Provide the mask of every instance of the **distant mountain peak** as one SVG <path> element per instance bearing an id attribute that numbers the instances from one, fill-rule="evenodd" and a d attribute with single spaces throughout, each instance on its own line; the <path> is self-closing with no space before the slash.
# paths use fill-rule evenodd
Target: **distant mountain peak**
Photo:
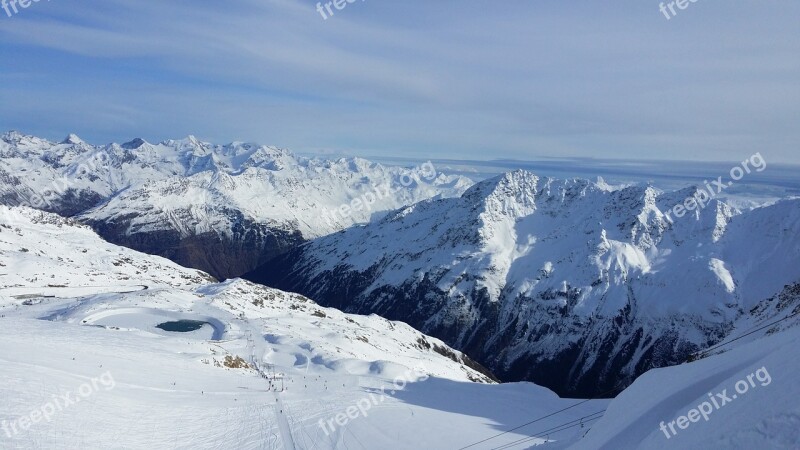
<path id="1" fill-rule="evenodd" d="M 71 144 L 75 145 L 78 144 L 83 144 L 84 142 L 81 138 L 76 135 L 71 133 L 65 139 L 60 142 L 62 144 Z"/>
<path id="2" fill-rule="evenodd" d="M 22 140 L 27 136 L 22 133 L 18 131 L 14 130 L 9 130 L 0 137 L 0 139 L 6 142 L 13 144 L 19 144 L 21 140 Z"/>
<path id="3" fill-rule="evenodd" d="M 122 148 L 130 150 L 134 150 L 139 148 L 149 143 L 143 139 L 139 138 L 136 138 L 132 140 L 121 145 Z"/>
<path id="4" fill-rule="evenodd" d="M 518 194 L 524 191 L 535 193 L 537 185 L 540 179 L 536 174 L 525 170 L 519 169 L 514 171 L 505 173 L 476 184 L 468 190 L 465 196 L 472 197 L 485 198 L 495 194 L 503 196 L 509 193 Z"/>

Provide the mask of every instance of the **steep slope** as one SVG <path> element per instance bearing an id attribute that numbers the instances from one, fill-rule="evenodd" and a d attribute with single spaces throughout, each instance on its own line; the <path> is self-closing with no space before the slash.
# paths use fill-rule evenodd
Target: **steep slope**
<path id="1" fill-rule="evenodd" d="M 614 400 L 569 401 L 531 383 L 495 384 L 464 355 L 402 323 L 327 309 L 304 297 L 238 280 L 218 283 L 202 272 L 104 242 L 86 226 L 38 210 L 0 207 L 0 342 L 0 443 L 8 449 L 149 448 L 463 448 L 525 448 L 544 444 L 544 448 L 701 448 L 791 448 L 797 441 L 797 347 L 800 312 L 800 284 L 790 284 L 735 319 L 725 344 L 700 356 L 700 361 L 647 373 Z M 726 394 L 733 399 L 685 428 L 681 415 L 690 418 L 710 394 Z M 764 209 L 749 229 L 777 242 L 786 231 L 772 225 L 774 216 Z M 658 425 L 677 422 L 669 440 Z M 775 263 L 765 253 L 752 255 L 759 264 Z M 744 233 L 735 216 L 726 228 Z M 786 247 L 770 256 L 785 262 Z M 176 333 L 175 325 L 192 326 Z M 753 283 L 754 292 L 767 287 Z"/>
<path id="2" fill-rule="evenodd" d="M 383 448 L 408 447 L 423 441 L 439 448 L 454 439 L 476 439 L 514 421 L 517 415 L 532 415 L 565 404 L 551 392 L 533 385 L 496 386 L 481 367 L 437 339 L 426 336 L 405 324 L 373 316 L 357 316 L 322 307 L 307 298 L 237 280 L 218 283 L 199 271 L 183 268 L 167 260 L 105 243 L 87 227 L 54 215 L 29 209 L 0 207 L 0 340 L 0 396 L 5 402 L 0 414 L 0 436 L 4 448 L 160 448 L 182 446 L 250 448 L 279 448 L 293 444 L 300 448 L 340 448 L 359 440 Z M 199 327 L 180 333 L 159 326 L 189 321 Z M 538 399 L 531 405 L 513 404 L 521 396 Z M 478 399 L 481 408 L 464 399 Z M 345 416 L 346 426 L 337 425 Z"/>
<path id="3" fill-rule="evenodd" d="M 106 326 L 109 318 L 120 316 L 126 321 L 141 319 L 150 333 L 154 332 L 149 321 L 181 316 L 199 316 L 214 328 L 214 340 L 226 339 L 249 330 L 255 337 L 268 329 L 297 339 L 299 347 L 311 352 L 311 339 L 318 338 L 314 343 L 321 351 L 312 357 L 317 365 L 339 364 L 348 357 L 368 362 L 370 357 L 394 357 L 407 364 L 430 355 L 434 361 L 471 365 L 480 370 L 485 370 L 438 340 L 425 336 L 403 323 L 393 323 L 377 316 L 365 317 L 346 315 L 334 309 L 323 308 L 306 298 L 238 280 L 219 283 L 204 272 L 185 268 L 165 259 L 141 253 L 105 242 L 88 227 L 52 214 L 26 208 L 0 207 L 0 310 L 5 315 Z M 489 377 L 464 366 L 454 378 L 489 382 Z M 358 363 L 368 368 L 370 362 Z M 248 322 L 235 324 L 238 319 Z"/>
<path id="4" fill-rule="evenodd" d="M 530 380 L 566 395 L 593 395 L 614 389 L 622 378 L 629 380 L 651 368 L 681 363 L 692 353 L 718 341 L 764 300 L 800 278 L 800 200 L 785 201 L 741 214 L 716 199 L 680 218 L 663 214 L 698 191 L 695 187 L 665 194 L 649 186 L 614 189 L 584 180 L 543 179 L 523 170 L 474 185 L 460 198 L 426 201 L 398 210 L 379 221 L 315 240 L 248 275 L 248 279 L 313 297 L 324 304 L 357 313 L 376 313 L 388 318 L 406 321 L 416 328 L 440 338 L 486 365 L 504 380 Z"/>
<path id="5" fill-rule="evenodd" d="M 202 269 L 220 278 L 236 277 L 308 239 L 326 235 L 408 204 L 438 196 L 458 196 L 472 183 L 468 179 L 440 174 L 430 163 L 414 168 L 385 167 L 359 158 L 327 160 L 298 157 L 285 150 L 239 142 L 223 145 L 211 145 L 192 137 L 152 144 L 140 139 L 119 145 L 91 146 L 73 134 L 59 144 L 13 131 L 0 136 L 0 204 L 24 205 L 76 218 L 90 225 L 109 241 L 169 258 L 186 266 Z"/>
<path id="6" fill-rule="evenodd" d="M 688 364 L 648 372 L 611 402 L 605 414 L 579 442 L 567 448 L 576 449 L 652 449 L 701 448 L 714 450 L 763 448 L 780 449 L 796 448 L 800 440 L 800 406 L 796 400 L 800 392 L 797 376 L 800 364 L 796 356 L 800 338 L 800 328 L 795 327 L 732 349 L 726 353 Z M 564 448 L 560 443 L 542 446 L 543 449 Z"/>

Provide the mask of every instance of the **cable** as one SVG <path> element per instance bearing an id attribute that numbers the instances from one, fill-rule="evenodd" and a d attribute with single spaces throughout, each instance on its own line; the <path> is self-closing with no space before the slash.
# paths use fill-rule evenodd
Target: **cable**
<path id="1" fill-rule="evenodd" d="M 620 386 L 625 383 L 623 380 L 610 390 L 579 402 L 570 406 L 541 417 L 484 439 L 458 449 L 464 450 L 475 446 L 524 427 L 555 415 L 595 399 L 602 397 L 615 391 Z M 800 315 L 799 311 L 781 319 L 760 327 L 738 337 L 716 345 L 709 348 L 692 354 L 690 358 L 696 355 L 701 355 L 723 346 L 729 344 L 761 330 L 793 317 Z"/>
<path id="2" fill-rule="evenodd" d="M 532 436 L 524 438 L 493 448 L 493 450 L 500 450 L 509 448 L 515 445 L 536 439 L 540 439 L 540 436 L 559 432 L 573 427 L 582 425 L 587 422 L 599 419 L 606 410 L 607 409 L 602 410 L 588 415 L 556 426 L 536 433 Z"/>
<path id="3" fill-rule="evenodd" d="M 611 389 L 595 396 L 581 401 L 570 406 L 538 418 L 500 433 L 469 445 L 460 448 L 459 450 L 463 450 L 485 442 L 524 427 L 555 415 L 590 401 L 597 399 L 613 392 L 625 382 L 625 380 L 621 381 Z"/>
<path id="4" fill-rule="evenodd" d="M 776 321 L 760 327 L 742 335 L 730 340 L 713 346 L 707 349 L 702 350 L 691 354 L 687 360 L 693 358 L 700 357 L 713 350 L 738 340 L 754 333 L 763 329 L 771 326 L 796 316 L 800 315 L 800 311 L 797 312 Z"/>
<path id="5" fill-rule="evenodd" d="M 485 442 L 521 428 L 539 421 L 557 414 L 575 407 L 587 402 L 592 399 L 587 399 L 568 407 L 547 415 L 510 429 L 490 437 L 466 446 L 459 449 L 459 450 L 463 450 Z"/>
<path id="6" fill-rule="evenodd" d="M 602 418 L 602 414 L 606 410 L 602 410 L 590 415 L 568 422 L 562 424 L 540 432 L 534 433 L 533 436 L 522 438 L 492 449 L 493 450 L 502 450 L 510 448 L 516 445 L 535 440 L 536 439 L 541 439 L 541 436 L 546 436 L 566 430 L 574 427 L 583 425 L 588 422 Z"/>

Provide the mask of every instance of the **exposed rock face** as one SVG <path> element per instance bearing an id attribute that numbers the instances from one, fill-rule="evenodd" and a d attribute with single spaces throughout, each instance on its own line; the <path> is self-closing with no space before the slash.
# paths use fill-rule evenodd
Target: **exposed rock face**
<path id="1" fill-rule="evenodd" d="M 682 218 L 667 219 L 663 213 L 696 192 L 694 188 L 665 194 L 647 186 L 613 190 L 584 180 L 544 180 L 526 172 L 515 172 L 474 186 L 461 197 L 424 202 L 399 210 L 376 222 L 317 239 L 277 258 L 267 266 L 246 276 L 253 281 L 304 294 L 324 304 L 360 314 L 374 313 L 405 322 L 469 354 L 504 380 L 527 380 L 542 384 L 563 395 L 590 396 L 621 389 L 625 383 L 650 368 L 682 363 L 694 352 L 721 340 L 751 315 L 749 311 L 800 278 L 800 199 L 741 213 L 716 200 Z"/>
<path id="2" fill-rule="evenodd" d="M 22 204 L 68 216 L 92 226 L 107 240 L 204 270 L 223 280 L 256 269 L 247 278 L 280 288 L 300 292 L 327 305 L 362 314 L 375 313 L 408 323 L 468 353 L 504 380 L 532 380 L 565 395 L 585 396 L 606 393 L 650 368 L 678 363 L 757 319 L 785 313 L 796 299 L 790 288 L 800 277 L 800 200 L 792 200 L 742 213 L 715 199 L 684 217 L 668 217 L 663 213 L 699 192 L 695 187 L 665 194 L 651 187 L 612 188 L 585 180 L 552 180 L 519 170 L 479 184 L 421 169 L 388 168 L 360 159 L 320 160 L 297 157 L 284 150 L 242 143 L 216 146 L 191 138 L 152 145 L 139 138 L 122 145 L 92 146 L 71 135 L 59 144 L 13 132 L 0 136 L 0 203 Z"/>
<path id="3" fill-rule="evenodd" d="M 271 228 L 267 225 L 244 220 L 235 224 L 231 231 L 231 235 L 209 231 L 199 234 L 182 235 L 179 231 L 168 229 L 144 232 L 127 233 L 130 226 L 130 221 L 119 223 L 87 220 L 87 223 L 94 228 L 96 232 L 110 242 L 147 253 L 164 257 L 186 267 L 199 268 L 221 280 L 232 278 L 265 264 L 273 258 L 295 247 L 305 241 L 299 231 L 289 231 Z"/>

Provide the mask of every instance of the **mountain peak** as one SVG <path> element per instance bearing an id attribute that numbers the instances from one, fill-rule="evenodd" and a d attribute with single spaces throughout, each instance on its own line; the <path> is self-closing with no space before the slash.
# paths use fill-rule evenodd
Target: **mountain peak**
<path id="1" fill-rule="evenodd" d="M 71 133 L 64 140 L 59 143 L 64 144 L 83 144 L 84 142 L 81 138 L 76 135 Z"/>
<path id="2" fill-rule="evenodd" d="M 505 173 L 476 184 L 467 191 L 464 196 L 480 199 L 484 199 L 494 195 L 504 197 L 517 197 L 521 195 L 535 194 L 540 178 L 531 172 L 520 169 L 514 171 Z"/>
<path id="3" fill-rule="evenodd" d="M 9 130 L 0 137 L 0 139 L 6 142 L 10 143 L 19 144 L 19 142 L 27 136 L 19 131 L 13 130 Z"/>
<path id="4" fill-rule="evenodd" d="M 1 136 L 5 139 L 6 138 L 10 139 L 17 138 L 23 136 L 19 131 L 14 130 L 10 130 L 6 132 Z"/>
<path id="5" fill-rule="evenodd" d="M 523 170 L 515 170 L 476 184 L 467 190 L 462 197 L 474 205 L 479 205 L 480 210 L 487 212 L 490 216 L 500 218 L 508 216 L 520 217 L 530 213 L 536 206 L 536 198 L 539 187 L 540 178 L 531 172 Z"/>
<path id="6" fill-rule="evenodd" d="M 130 150 L 134 150 L 139 148 L 149 143 L 143 139 L 139 138 L 136 138 L 132 140 L 121 145 L 122 148 Z"/>

